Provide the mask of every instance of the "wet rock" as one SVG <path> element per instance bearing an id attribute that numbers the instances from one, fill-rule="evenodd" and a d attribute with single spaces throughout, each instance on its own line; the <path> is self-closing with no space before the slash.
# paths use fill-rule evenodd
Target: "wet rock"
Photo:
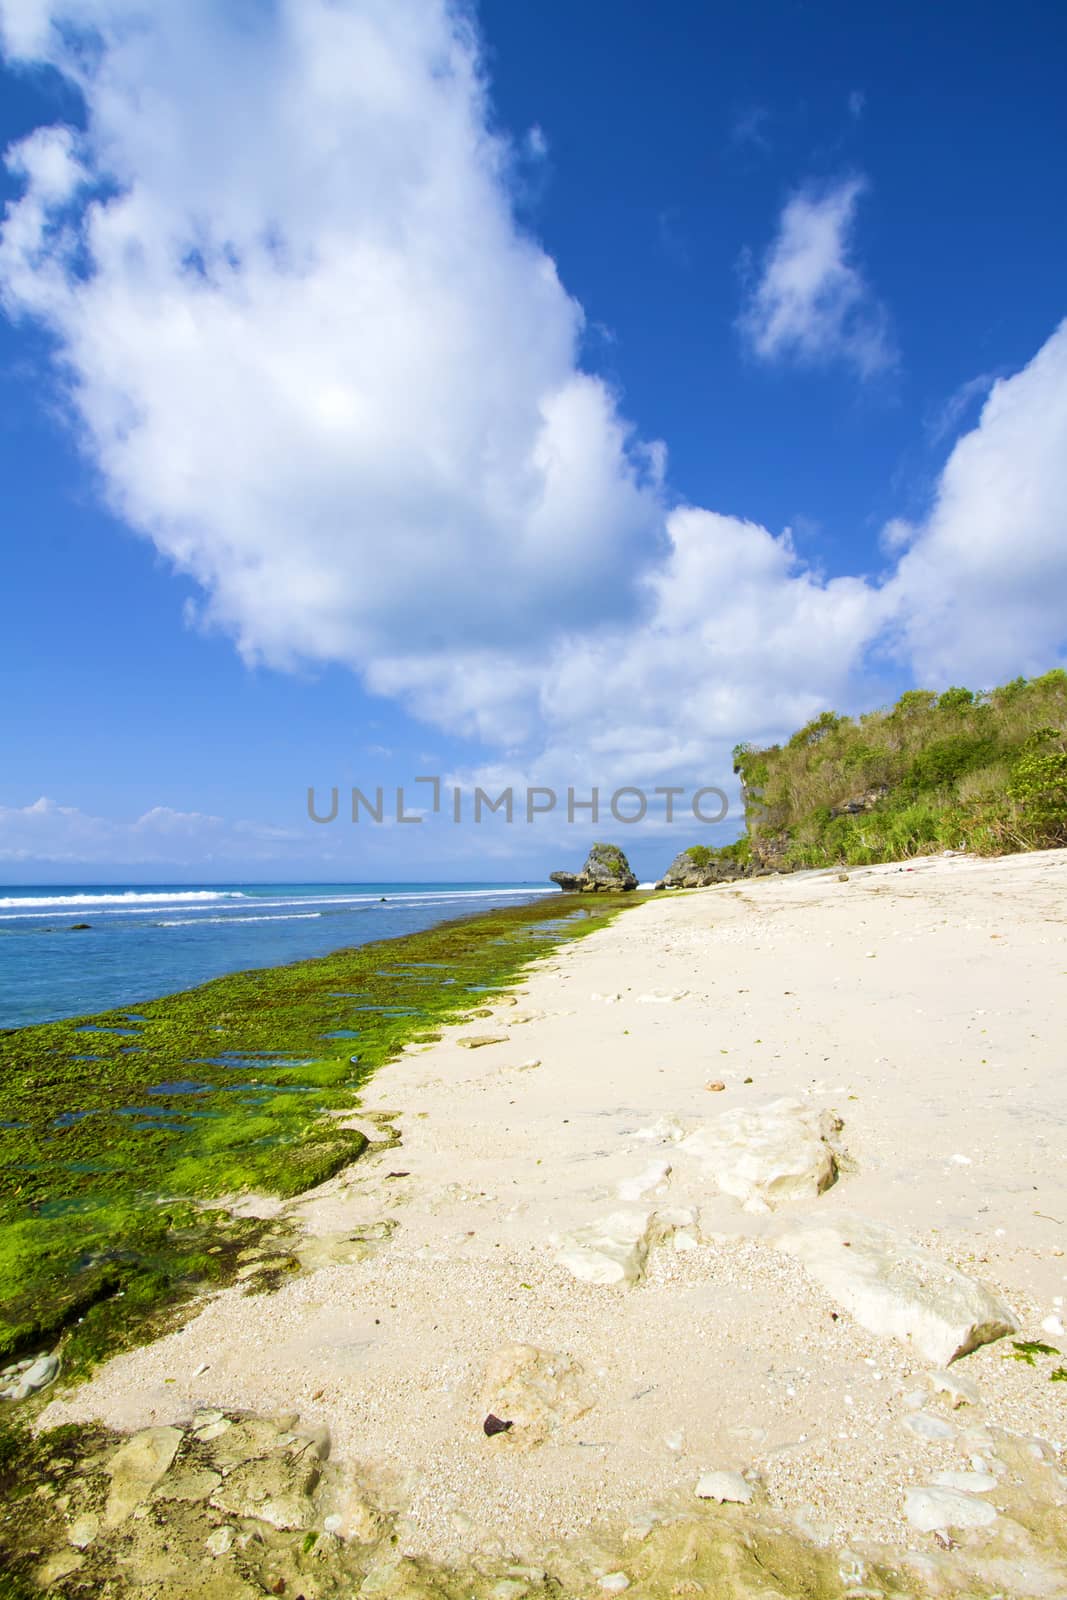
<path id="1" fill-rule="evenodd" d="M 87 1548 L 96 1538 L 100 1530 L 100 1517 L 94 1513 L 86 1513 L 75 1520 L 69 1527 L 67 1536 L 69 1544 L 80 1550 Z"/>
<path id="2" fill-rule="evenodd" d="M 718 1115 L 681 1141 L 680 1150 L 697 1159 L 722 1192 L 740 1200 L 746 1210 L 763 1212 L 794 1201 L 816 1197 L 834 1183 L 837 1175 L 836 1156 L 829 1139 L 841 1126 L 832 1113 L 822 1112 L 793 1100 L 781 1099 L 758 1109 L 736 1108 Z"/>
<path id="3" fill-rule="evenodd" d="M 210 1503 L 217 1509 L 229 1515 L 259 1519 L 278 1529 L 311 1529 L 315 1520 L 315 1509 L 311 1499 L 320 1477 L 320 1460 L 310 1447 L 295 1456 L 282 1453 L 244 1462 L 231 1470 L 211 1496 Z"/>
<path id="4" fill-rule="evenodd" d="M 987 1526 L 996 1520 L 996 1511 L 991 1505 L 972 1496 L 951 1488 L 932 1486 L 905 1490 L 904 1514 L 908 1522 L 920 1532 L 929 1532 Z"/>
<path id="5" fill-rule="evenodd" d="M 59 1360 L 55 1355 L 47 1354 L 34 1361 L 23 1373 L 22 1382 L 31 1392 L 42 1389 L 54 1380 L 59 1370 Z"/>
<path id="6" fill-rule="evenodd" d="M 112 1480 L 105 1509 L 104 1522 L 107 1529 L 114 1529 L 125 1520 L 138 1505 L 145 1501 L 172 1464 L 183 1436 L 180 1429 L 173 1427 L 151 1427 L 131 1436 L 118 1450 L 108 1463 L 106 1469 Z"/>
<path id="7" fill-rule="evenodd" d="M 384 1513 L 377 1507 L 361 1485 L 355 1484 L 350 1487 L 341 1504 L 341 1509 L 325 1518 L 323 1525 L 326 1531 L 335 1532 L 340 1538 L 369 1546 L 378 1542 L 387 1530 L 388 1520 Z"/>
<path id="8" fill-rule="evenodd" d="M 36 1581 L 42 1589 L 47 1589 L 53 1584 L 77 1571 L 85 1562 L 84 1555 L 73 1549 L 55 1553 L 49 1557 L 36 1569 L 34 1576 Z"/>
<path id="9" fill-rule="evenodd" d="M 702 1473 L 697 1483 L 695 1492 L 698 1498 L 715 1500 L 720 1503 L 732 1503 L 747 1504 L 751 1502 L 755 1493 L 754 1487 L 737 1472 L 720 1470 Z"/>
<path id="10" fill-rule="evenodd" d="M 798 1229 L 777 1241 L 780 1248 L 800 1260 L 812 1277 L 869 1332 L 907 1342 L 942 1369 L 975 1348 L 1016 1331 L 1016 1321 L 1006 1304 L 992 1290 L 879 1225 L 856 1218 Z"/>
<path id="11" fill-rule="evenodd" d="M 209 1553 L 213 1556 L 218 1557 L 227 1553 L 233 1545 L 234 1539 L 234 1529 L 226 1524 L 216 1529 L 204 1542 Z"/>
<path id="12" fill-rule="evenodd" d="M 594 1403 L 581 1365 L 564 1353 L 547 1351 L 531 1345 L 515 1343 L 501 1348 L 492 1357 L 487 1370 L 481 1397 L 482 1410 L 507 1418 L 511 1426 L 501 1437 L 501 1443 L 508 1449 L 528 1449 L 544 1442 L 553 1431 L 585 1414 Z"/>
<path id="13" fill-rule="evenodd" d="M 475 1049 L 507 1042 L 507 1036 L 481 1035 L 461 1037 L 457 1042 L 462 1048 Z"/>
<path id="14" fill-rule="evenodd" d="M 208 1499 L 222 1482 L 221 1474 L 207 1468 L 190 1465 L 167 1474 L 152 1493 L 152 1501 L 170 1501 L 195 1502 Z"/>

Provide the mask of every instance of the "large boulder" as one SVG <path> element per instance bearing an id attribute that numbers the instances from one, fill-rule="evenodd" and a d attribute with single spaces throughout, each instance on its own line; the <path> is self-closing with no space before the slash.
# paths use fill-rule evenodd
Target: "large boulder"
<path id="1" fill-rule="evenodd" d="M 624 892 L 636 889 L 638 881 L 630 867 L 624 852 L 617 846 L 605 843 L 596 843 L 592 847 L 580 873 L 575 874 L 562 871 L 550 873 L 550 880 L 558 884 L 564 892 Z"/>
<path id="2" fill-rule="evenodd" d="M 724 857 L 706 846 L 693 846 L 679 853 L 671 863 L 657 888 L 701 888 L 745 877 L 751 875 L 751 867 L 730 857 Z"/>
<path id="3" fill-rule="evenodd" d="M 813 1199 L 836 1182 L 837 1164 L 832 1139 L 842 1125 L 832 1112 L 818 1110 L 791 1099 L 780 1099 L 760 1107 L 734 1109 L 711 1119 L 681 1141 L 678 1149 L 699 1161 L 708 1177 L 713 1179 L 720 1191 L 741 1201 L 746 1211 L 765 1212 L 798 1201 Z"/>
<path id="4" fill-rule="evenodd" d="M 777 1247 L 796 1258 L 833 1299 L 871 1333 L 904 1341 L 941 1369 L 985 1343 L 992 1342 L 1017 1330 L 1014 1315 L 998 1294 L 976 1280 L 875 1223 L 863 1219 L 838 1217 L 834 1221 L 806 1226 L 780 1238 Z"/>

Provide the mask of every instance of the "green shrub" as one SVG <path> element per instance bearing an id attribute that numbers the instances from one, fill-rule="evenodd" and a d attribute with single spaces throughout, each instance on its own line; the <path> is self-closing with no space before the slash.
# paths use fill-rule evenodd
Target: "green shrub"
<path id="1" fill-rule="evenodd" d="M 876 709 L 854 719 L 823 710 L 783 744 L 764 748 L 742 743 L 734 751 L 735 770 L 744 784 L 749 835 L 763 857 L 783 851 L 788 865 L 811 866 L 904 858 L 928 850 L 962 847 L 985 854 L 1067 843 L 1067 736 L 1058 730 L 1067 729 L 1067 671 L 1057 668 L 1031 680 L 1020 678 L 993 690 L 977 692 L 956 685 L 941 692 L 910 689 L 892 707 Z M 882 789 L 887 791 L 868 811 L 834 817 L 847 800 Z"/>

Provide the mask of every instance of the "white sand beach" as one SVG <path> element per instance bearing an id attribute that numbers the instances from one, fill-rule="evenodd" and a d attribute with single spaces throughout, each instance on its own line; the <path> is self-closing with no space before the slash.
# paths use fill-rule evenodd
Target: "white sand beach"
<path id="1" fill-rule="evenodd" d="M 293 1410 L 324 1425 L 355 1487 L 340 1531 L 358 1537 L 358 1516 L 396 1517 L 397 1550 L 451 1562 L 474 1554 L 537 1562 L 569 1540 L 587 1540 L 610 1577 L 654 1523 L 682 1512 L 768 1520 L 847 1554 L 889 1545 L 934 1587 L 955 1561 L 995 1575 L 1004 1594 L 1063 1593 L 1067 1584 L 1041 1528 L 1066 1515 L 1067 1383 L 1052 1380 L 1060 1355 L 1012 1359 L 1012 1337 L 1067 1351 L 1067 1071 L 1067 851 L 983 862 L 959 857 L 763 880 L 643 901 L 606 929 L 548 956 L 493 1013 L 412 1051 L 369 1083 L 356 1121 L 380 1140 L 384 1119 L 401 1135 L 317 1191 L 276 1209 L 314 1236 L 306 1254 L 323 1262 L 268 1296 L 221 1292 L 176 1334 L 108 1362 L 90 1382 L 52 1400 L 44 1424 L 94 1418 L 126 1430 L 188 1417 L 199 1407 Z M 907 1264 L 912 1246 L 936 1258 L 908 1269 L 937 1288 L 940 1261 L 1002 1301 L 1015 1331 L 953 1361 L 946 1388 L 942 1323 L 905 1308 L 895 1335 L 872 1328 L 869 1303 L 840 1285 L 844 1251 L 870 1261 L 871 1227 L 889 1229 L 888 1257 Z M 580 1230 L 623 1214 L 639 1243 L 624 1264 L 634 1282 L 591 1282 L 574 1274 L 595 1265 Z M 799 1140 L 795 1178 L 770 1185 L 736 1143 L 766 1135 L 765 1107 L 786 1100 L 772 1116 Z M 925 1486 L 964 1496 L 981 1526 L 925 1528 L 912 1491 Z M 702 1473 L 740 1473 L 754 1492 L 743 1510 L 695 1498 Z M 536 1372 L 541 1411 L 518 1380 L 502 1381 L 516 1343 L 550 1353 Z M 725 1154 L 718 1118 L 751 1110 Z M 839 1279 L 819 1278 L 816 1257 L 836 1249 Z M 487 1438 L 488 1411 L 515 1425 Z M 833 1230 L 812 1254 L 812 1227 Z"/>

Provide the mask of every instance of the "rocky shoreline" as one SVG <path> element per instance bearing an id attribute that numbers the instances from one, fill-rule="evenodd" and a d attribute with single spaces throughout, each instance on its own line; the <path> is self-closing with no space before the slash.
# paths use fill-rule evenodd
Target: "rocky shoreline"
<path id="1" fill-rule="evenodd" d="M 1064 1185 L 1054 1136 L 1065 1108 L 1056 1024 L 1067 858 L 1060 853 L 990 864 L 956 860 L 746 883 L 714 894 L 651 898 L 573 948 L 553 952 L 484 1008 L 489 1016 L 413 1047 L 366 1086 L 355 1122 L 372 1141 L 366 1157 L 310 1194 L 274 1206 L 275 1224 L 304 1239 L 301 1266 L 271 1292 L 215 1294 L 183 1329 L 113 1360 L 79 1388 L 58 1383 L 35 1401 L 42 1458 L 19 1515 L 37 1542 L 26 1578 L 59 1594 L 261 1594 L 522 1597 L 554 1594 L 740 1597 L 1052 1596 L 1067 1587 L 1063 1414 Z M 120 1503 L 111 1496 L 134 1464 L 141 1475 Z"/>

